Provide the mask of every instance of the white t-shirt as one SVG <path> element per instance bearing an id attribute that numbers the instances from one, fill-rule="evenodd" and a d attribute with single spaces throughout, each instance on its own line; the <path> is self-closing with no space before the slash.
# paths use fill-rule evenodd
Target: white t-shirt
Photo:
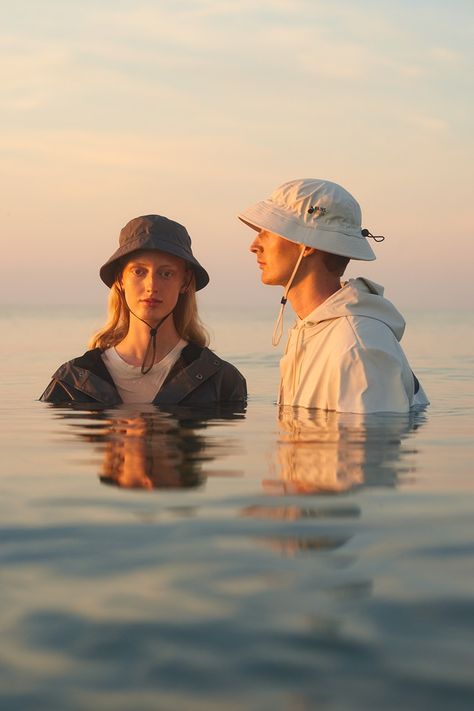
<path id="1" fill-rule="evenodd" d="M 142 374 L 140 366 L 133 366 L 124 361 L 113 346 L 102 353 L 102 358 L 111 376 L 124 403 L 151 403 L 155 397 L 172 367 L 178 359 L 183 348 L 187 345 L 187 341 L 181 339 L 174 348 L 160 361 L 154 364 L 148 373 Z"/>

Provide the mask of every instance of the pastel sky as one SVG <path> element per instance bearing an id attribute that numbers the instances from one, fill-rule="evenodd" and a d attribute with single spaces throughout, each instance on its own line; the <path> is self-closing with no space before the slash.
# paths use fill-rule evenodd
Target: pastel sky
<path id="1" fill-rule="evenodd" d="M 473 131 L 474 75 L 474 3 L 470 0 L 333 0 L 168 0 L 0 0 L 1 241 L 8 249 L 1 268 L 0 303 L 102 303 L 108 291 L 98 280 L 98 268 L 115 249 L 120 229 L 132 217 L 157 211 L 187 225 L 197 255 L 212 275 L 205 299 L 222 305 L 278 302 L 279 291 L 262 285 L 248 246 L 252 233 L 234 218 L 238 210 L 269 195 L 278 184 L 297 177 L 326 178 L 343 184 L 362 204 L 365 227 L 388 238 L 375 248 L 379 257 L 375 263 L 351 265 L 349 276 L 363 274 L 385 285 L 387 295 L 400 306 L 472 306 L 474 171 Z"/>

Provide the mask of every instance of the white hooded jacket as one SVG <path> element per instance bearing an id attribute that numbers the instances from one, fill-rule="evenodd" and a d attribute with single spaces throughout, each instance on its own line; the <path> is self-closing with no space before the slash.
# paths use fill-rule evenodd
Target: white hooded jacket
<path id="1" fill-rule="evenodd" d="M 429 403 L 423 389 L 414 376 L 399 342 L 405 330 L 405 321 L 393 305 L 383 297 L 383 287 L 362 277 L 349 281 L 305 318 L 298 320 L 290 332 L 286 351 L 280 363 L 281 381 L 279 404 L 355 413 L 391 412 L 406 413 L 414 406 L 425 406 Z"/>

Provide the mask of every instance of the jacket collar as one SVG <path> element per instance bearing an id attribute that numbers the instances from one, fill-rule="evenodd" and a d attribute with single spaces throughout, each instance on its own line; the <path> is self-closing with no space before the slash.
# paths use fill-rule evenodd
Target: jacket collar
<path id="1" fill-rule="evenodd" d="M 207 348 L 200 348 L 190 344 L 184 348 L 180 357 L 153 401 L 157 405 L 167 405 L 179 403 L 187 396 L 206 381 L 222 368 L 223 362 L 220 358 Z"/>
<path id="2" fill-rule="evenodd" d="M 199 347 L 194 344 L 188 344 L 182 351 L 180 357 L 171 370 L 166 379 L 164 384 L 154 399 L 154 404 L 174 404 L 178 403 L 204 382 L 210 378 L 222 367 L 223 361 L 208 349 Z M 106 405 L 115 405 L 123 403 L 114 382 L 101 357 L 103 351 L 99 348 L 95 348 L 61 366 L 54 375 L 65 383 Z"/>
<path id="3" fill-rule="evenodd" d="M 99 362 L 101 360 L 99 351 L 98 357 L 96 363 L 95 354 L 91 351 L 92 359 L 81 357 L 68 362 L 62 365 L 53 377 L 59 380 L 67 387 L 68 385 L 96 401 L 110 406 L 120 404 L 122 401 L 110 375 L 103 364 L 106 373 L 102 372 Z"/>

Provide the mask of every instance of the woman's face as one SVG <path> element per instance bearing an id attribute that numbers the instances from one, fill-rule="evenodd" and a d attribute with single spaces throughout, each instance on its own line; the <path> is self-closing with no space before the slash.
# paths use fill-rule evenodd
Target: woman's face
<path id="1" fill-rule="evenodd" d="M 124 291 L 127 304 L 131 311 L 147 322 L 158 321 L 172 311 L 176 305 L 180 294 L 186 290 L 190 275 L 184 260 L 164 252 L 153 250 L 135 252 L 122 270 L 121 284 Z"/>

